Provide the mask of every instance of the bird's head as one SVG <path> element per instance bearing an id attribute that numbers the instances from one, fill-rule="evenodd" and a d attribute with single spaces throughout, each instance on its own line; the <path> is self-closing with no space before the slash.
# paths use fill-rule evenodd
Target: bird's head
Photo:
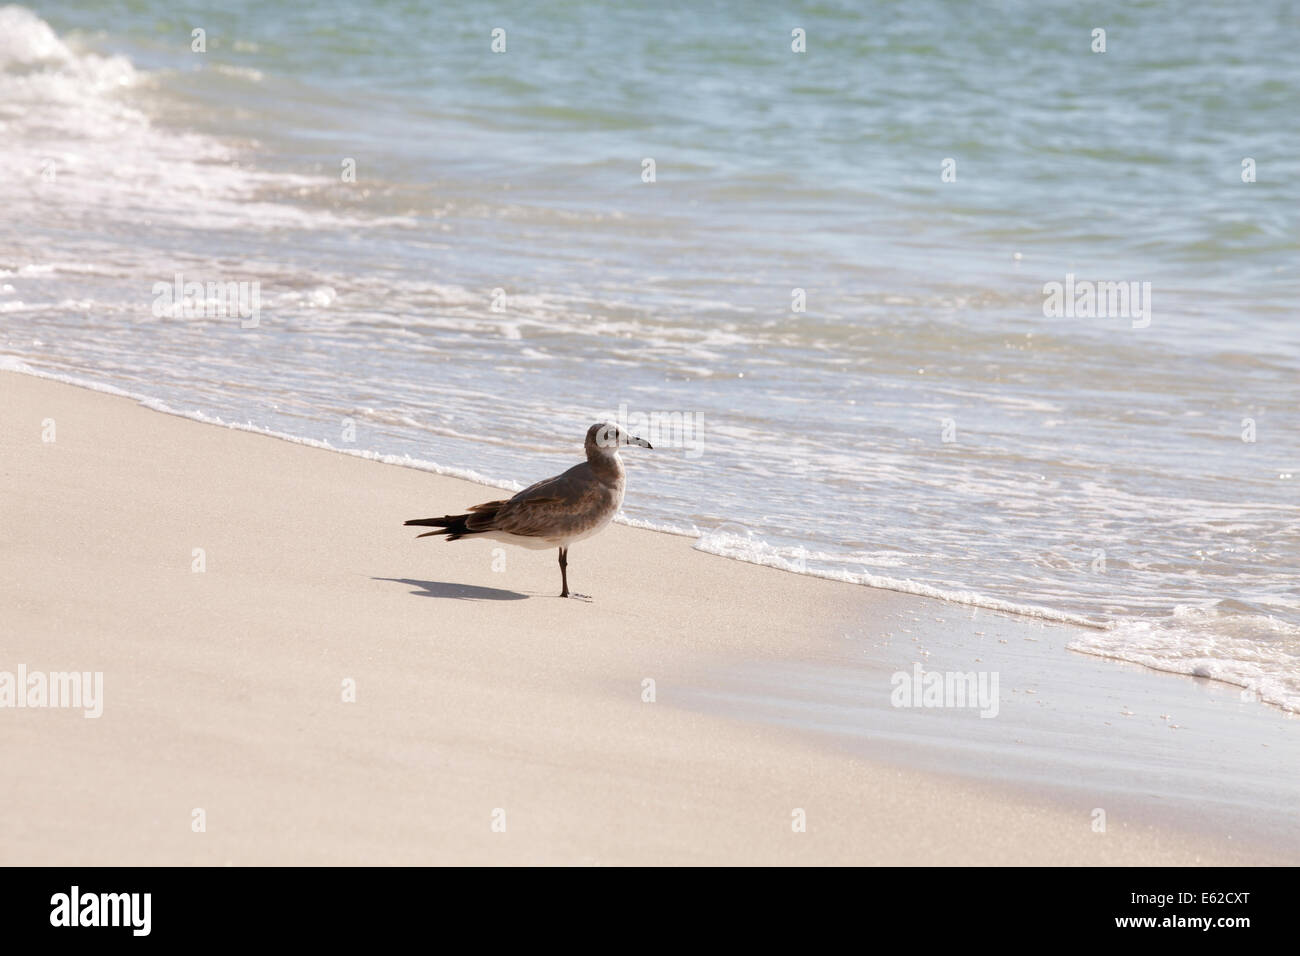
<path id="1" fill-rule="evenodd" d="M 631 445 L 652 448 L 651 444 L 643 439 L 632 436 L 615 424 L 606 422 L 591 425 L 586 434 L 585 448 L 589 456 L 594 453 L 609 455 L 616 454 L 620 446 Z"/>

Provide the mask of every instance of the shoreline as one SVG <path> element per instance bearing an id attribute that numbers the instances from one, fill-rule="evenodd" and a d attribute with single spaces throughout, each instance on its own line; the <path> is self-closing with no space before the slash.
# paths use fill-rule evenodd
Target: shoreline
<path id="1" fill-rule="evenodd" d="M 112 386 L 64 376 L 31 366 L 18 357 L 0 355 L 0 373 L 24 375 L 133 401 L 149 410 L 201 424 L 236 430 L 381 464 L 412 469 L 489 488 L 513 492 L 521 491 L 525 483 L 490 477 L 466 468 L 440 465 L 432 461 L 401 455 L 340 447 L 321 440 L 278 431 L 249 423 L 230 422 L 198 412 L 182 411 L 160 400 Z M 793 568 L 784 559 L 776 558 L 770 561 L 754 560 L 733 553 L 697 548 L 701 552 L 734 561 L 849 585 L 887 591 L 1032 619 L 1095 630 L 1107 630 L 1111 625 L 1076 613 L 1041 606 L 1014 604 L 967 589 L 949 591 L 918 581 L 889 579 L 867 573 L 862 576 Z M 620 513 L 613 522 L 631 528 L 698 540 L 709 533 L 697 527 L 676 527 L 640 519 L 631 519 Z M 1123 658 L 1107 657 L 1119 661 Z"/>
<path id="2" fill-rule="evenodd" d="M 1016 617 L 1104 633 L 1123 623 L 1099 621 L 1077 613 L 1035 605 L 1012 603 L 967 589 L 947 590 L 917 581 L 890 579 L 868 572 L 858 575 L 793 568 L 786 559 L 774 556 L 765 560 L 700 546 L 710 533 L 697 527 L 678 527 L 630 518 L 620 513 L 613 521 L 625 527 L 692 539 L 695 550 L 725 559 L 847 585 L 885 591 Z M 185 412 L 163 401 L 111 385 L 96 383 L 30 366 L 19 357 L 0 355 L 0 374 L 24 375 L 132 401 L 149 410 L 201 424 L 231 429 L 380 464 L 416 470 L 491 489 L 513 492 L 521 491 L 525 483 L 487 476 L 466 468 L 447 466 L 409 456 L 341 447 L 322 440 L 286 433 L 248 423 L 229 422 L 197 411 Z M 1150 672 L 1216 682 L 1225 686 L 1245 690 L 1247 685 L 1220 675 L 1205 674 L 1118 655 L 1112 651 L 1071 646 L 1073 652 L 1126 666 L 1135 666 Z M 1271 698 L 1255 696 L 1265 706 L 1293 716 L 1298 713 Z"/>
<path id="3" fill-rule="evenodd" d="M 104 672 L 104 715 L 0 710 L 12 722 L 11 753 L 28 772 L 0 787 L 11 809 L 0 854 L 7 863 L 926 863 L 1269 863 L 1300 861 L 1300 834 L 1268 809 L 1295 794 L 1292 779 L 1269 789 L 1267 767 L 1296 766 L 1284 711 L 1228 707 L 1231 688 L 1064 650 L 1071 627 L 774 569 L 697 550 L 684 536 L 618 524 L 573 550 L 570 583 L 594 602 L 559 601 L 553 555 L 415 540 L 400 523 L 428 507 L 460 508 L 481 499 L 483 485 L 412 467 L 378 469 L 380 460 L 151 411 L 132 399 L 27 373 L 0 371 L 5 482 L 3 570 L 12 631 L 1 667 Z M 927 667 L 996 669 L 1008 690 L 1001 716 L 971 726 L 964 711 L 888 708 L 885 681 L 922 651 Z M 1144 779 L 1205 747 L 1238 739 L 1271 747 L 1270 757 L 1241 756 L 1198 793 L 1195 763 L 1142 792 Z M 1129 775 L 1056 789 L 1015 768 L 1017 760 L 1055 775 L 1097 768 L 1084 755 L 1115 752 L 1118 740 Z M 1111 697 L 1133 695 L 1135 717 L 1192 713 L 1192 723 L 1135 730 Z M 1168 798 L 1190 781 L 1206 822 Z M 1110 806 L 1107 832 L 1093 832 L 1091 811 Z M 807 811 L 807 832 L 791 831 L 792 810 Z M 340 682 L 354 680 L 355 703 L 340 700 Z M 195 808 L 211 822 L 201 834 L 190 829 Z M 41 441 L 45 419 L 57 423 L 56 441 Z M 498 808 L 509 822 L 504 834 L 489 827 Z M 792 693 L 822 711 L 790 709 Z M 849 704 L 828 721 L 827 701 Z"/>

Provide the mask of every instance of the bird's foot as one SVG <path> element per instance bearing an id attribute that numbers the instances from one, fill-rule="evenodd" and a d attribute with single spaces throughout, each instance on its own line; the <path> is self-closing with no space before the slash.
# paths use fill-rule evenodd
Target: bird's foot
<path id="1" fill-rule="evenodd" d="M 565 592 L 560 595 L 560 597 L 565 598 L 577 599 L 590 604 L 593 600 L 591 596 L 575 592 Z"/>

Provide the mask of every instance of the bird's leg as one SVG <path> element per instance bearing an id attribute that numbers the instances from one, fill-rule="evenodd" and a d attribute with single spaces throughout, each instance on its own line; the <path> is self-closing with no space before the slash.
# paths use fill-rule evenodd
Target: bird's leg
<path id="1" fill-rule="evenodd" d="M 561 597 L 569 597 L 569 592 L 567 582 L 567 549 L 562 547 L 559 550 L 559 561 L 562 577 L 562 590 Z"/>

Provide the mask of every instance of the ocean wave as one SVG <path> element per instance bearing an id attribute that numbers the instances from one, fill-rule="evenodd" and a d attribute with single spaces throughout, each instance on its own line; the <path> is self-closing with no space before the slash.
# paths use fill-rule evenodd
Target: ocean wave
<path id="1" fill-rule="evenodd" d="M 1300 713 L 1300 627 L 1269 614 L 1247 613 L 1220 600 L 1209 606 L 1179 605 L 1168 618 L 1118 621 L 1102 632 L 1083 635 L 1067 646 L 1078 652 L 1134 663 L 1158 670 L 1215 680 L 1243 688 L 1242 696 L 1245 701 L 1261 700 L 1293 713 Z"/>
<path id="2" fill-rule="evenodd" d="M 189 130 L 162 127 L 145 111 L 142 94 L 155 78 L 120 55 L 104 56 L 61 39 L 45 21 L 28 9 L 13 5 L 0 8 L 0 165 L 19 174 L 0 181 L 0 201 L 15 220 L 83 228 L 88 218 L 120 227 L 135 221 L 156 228 L 167 223 L 190 230 L 223 229 L 256 230 L 336 228 L 395 224 L 404 217 L 377 218 L 290 201 L 334 187 L 324 177 L 254 169 L 238 149 L 214 137 Z"/>

